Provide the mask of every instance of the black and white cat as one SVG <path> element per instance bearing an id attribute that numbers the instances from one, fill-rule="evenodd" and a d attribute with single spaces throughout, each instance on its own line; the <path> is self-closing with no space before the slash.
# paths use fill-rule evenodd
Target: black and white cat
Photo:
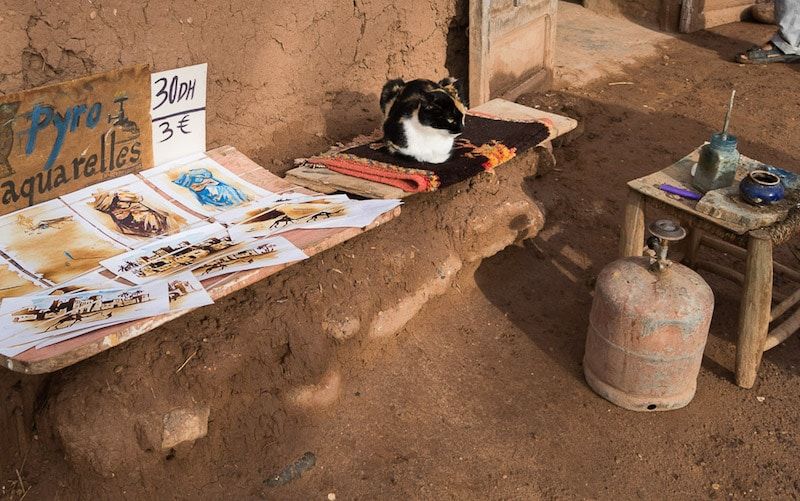
<path id="1" fill-rule="evenodd" d="M 384 114 L 383 130 L 385 143 L 390 152 L 407 156 L 421 162 L 438 163 L 446 162 L 450 157 L 456 137 L 463 132 L 466 110 L 463 97 L 463 91 L 458 80 L 451 78 L 447 78 L 437 83 L 430 80 L 419 79 L 408 82 L 398 79 L 388 81 L 383 87 L 380 100 L 381 108 Z"/>

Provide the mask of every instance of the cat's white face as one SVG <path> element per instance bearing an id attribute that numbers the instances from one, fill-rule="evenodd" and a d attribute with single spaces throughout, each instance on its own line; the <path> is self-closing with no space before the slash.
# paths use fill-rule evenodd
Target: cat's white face
<path id="1" fill-rule="evenodd" d="M 399 148 L 400 152 L 421 162 L 438 163 L 446 162 L 450 157 L 455 140 L 460 134 L 422 124 L 419 120 L 418 114 L 414 113 L 411 117 L 402 119 L 401 123 L 407 139 L 407 147 Z"/>
<path id="2" fill-rule="evenodd" d="M 455 79 L 447 78 L 439 82 L 422 79 L 405 82 L 399 79 L 391 80 L 386 83 L 381 93 L 381 106 L 385 114 L 385 119 L 383 124 L 384 138 L 391 147 L 390 151 L 397 152 L 422 162 L 435 163 L 443 163 L 449 159 L 453 148 L 455 138 L 462 133 L 465 122 L 466 108 L 460 100 L 460 87 Z"/>

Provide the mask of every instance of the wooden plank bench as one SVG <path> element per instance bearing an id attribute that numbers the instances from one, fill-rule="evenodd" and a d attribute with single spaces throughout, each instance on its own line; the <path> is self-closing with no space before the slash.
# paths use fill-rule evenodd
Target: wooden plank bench
<path id="1" fill-rule="evenodd" d="M 122 324 L 105 327 L 42 349 L 31 349 L 13 357 L 0 356 L 0 363 L 10 370 L 31 374 L 37 374 L 53 372 L 81 361 L 148 332 L 163 324 L 188 313 L 191 308 Z M 208 152 L 209 156 L 245 180 L 273 192 L 295 191 L 310 194 L 318 194 L 313 191 L 296 185 L 269 172 L 231 146 L 223 146 Z M 400 206 L 382 215 L 366 228 L 297 229 L 280 234 L 310 256 L 328 249 L 390 220 L 400 214 Z M 239 272 L 212 278 L 202 282 L 212 298 L 216 300 L 268 277 L 293 264 L 289 263 L 260 269 Z"/>
<path id="2" fill-rule="evenodd" d="M 338 173 L 321 166 L 314 166 L 304 165 L 288 171 L 285 178 L 294 183 L 322 193 L 330 194 L 338 191 L 342 191 L 370 198 L 404 198 L 416 193 L 406 192 L 399 188 Z M 577 121 L 571 118 L 543 111 L 498 98 L 487 102 L 471 110 L 510 120 L 547 120 L 552 124 L 550 137 L 543 143 L 548 148 L 551 141 L 577 128 Z"/>

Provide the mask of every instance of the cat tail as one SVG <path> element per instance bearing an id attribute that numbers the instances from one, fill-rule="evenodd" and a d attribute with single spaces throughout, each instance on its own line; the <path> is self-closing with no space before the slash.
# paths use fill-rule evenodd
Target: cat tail
<path id="1" fill-rule="evenodd" d="M 453 97 L 462 103 L 465 107 L 469 108 L 468 100 L 462 80 L 452 77 L 448 77 L 438 82 L 439 85 L 443 88 Z"/>
<path id="2" fill-rule="evenodd" d="M 383 87 L 380 97 L 380 102 L 381 110 L 385 116 L 387 115 L 394 101 L 405 86 L 405 82 L 401 79 L 394 79 L 388 81 Z"/>

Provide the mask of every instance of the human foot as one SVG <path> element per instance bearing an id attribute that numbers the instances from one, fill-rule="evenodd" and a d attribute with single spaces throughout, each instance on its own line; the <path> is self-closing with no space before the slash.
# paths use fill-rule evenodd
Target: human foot
<path id="1" fill-rule="evenodd" d="M 800 62 L 800 55 L 786 54 L 784 53 L 772 43 L 769 42 L 760 47 L 754 47 L 737 56 L 737 62 L 744 64 L 765 64 L 781 62 L 785 63 Z"/>

